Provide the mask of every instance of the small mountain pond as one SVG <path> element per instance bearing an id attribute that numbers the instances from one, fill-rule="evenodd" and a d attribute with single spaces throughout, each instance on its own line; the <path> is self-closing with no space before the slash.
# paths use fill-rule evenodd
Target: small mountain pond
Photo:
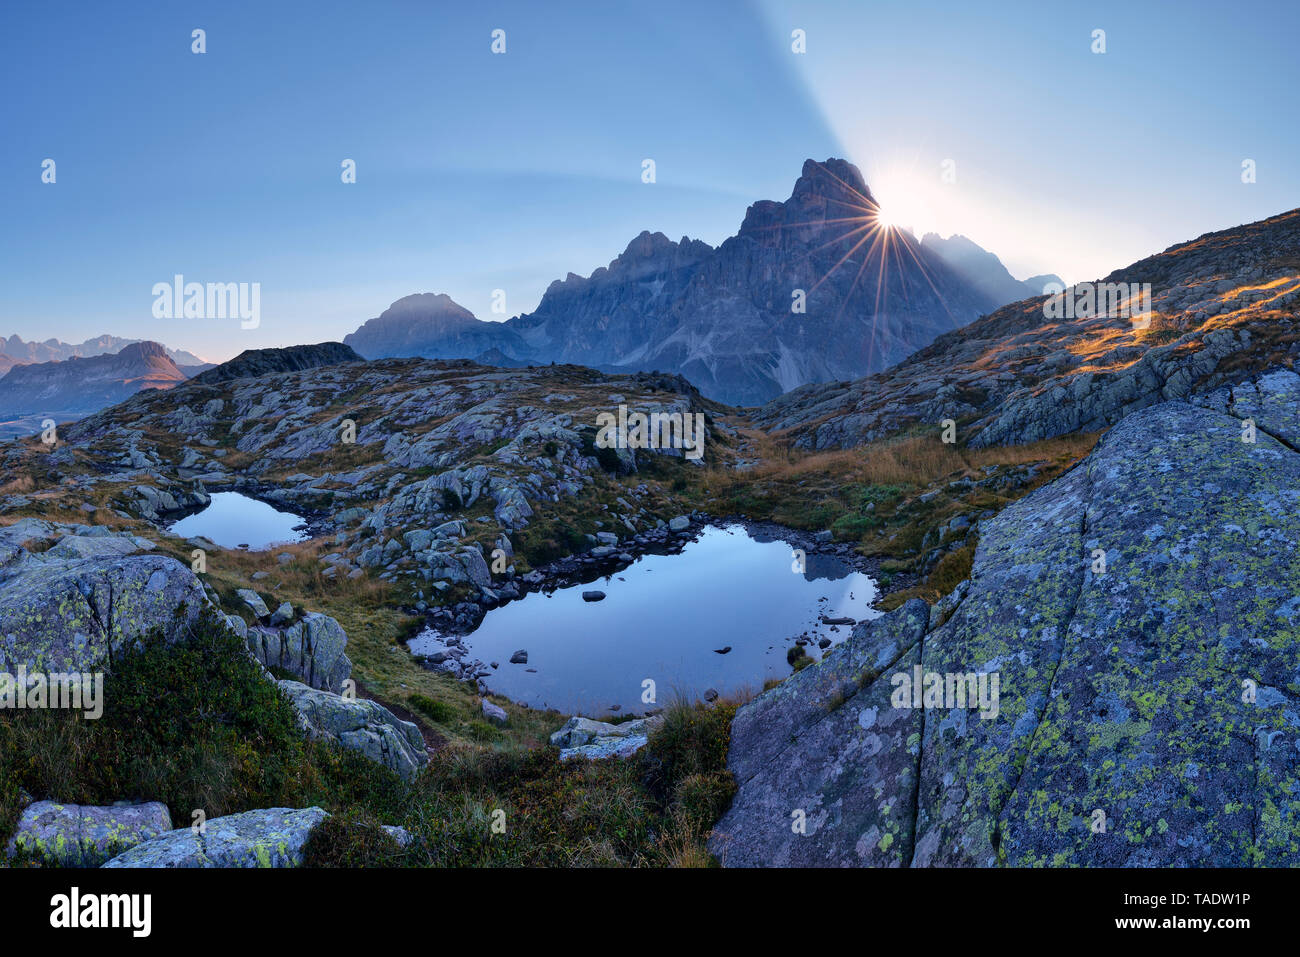
<path id="1" fill-rule="evenodd" d="M 832 647 L 849 636 L 852 624 L 828 624 L 827 619 L 873 619 L 882 613 L 870 606 L 877 596 L 876 582 L 838 557 L 808 553 L 800 572 L 792 543 L 754 534 L 739 524 L 707 526 L 677 554 L 640 556 L 634 563 L 595 582 L 530 593 L 488 612 L 476 630 L 461 638 L 471 657 L 499 665 L 484 679 L 491 691 L 528 705 L 596 716 L 615 711 L 638 714 L 667 703 L 675 692 L 698 698 L 711 688 L 724 695 L 747 687 L 759 692 L 766 680 L 790 674 L 787 651 L 799 637 L 807 638 L 806 652 L 816 659 L 823 639 Z M 413 654 L 432 654 L 444 647 L 439 634 L 428 628 L 408 643 Z M 654 681 L 655 703 L 643 702 L 644 682 Z M 598 590 L 606 595 L 602 600 L 585 601 L 583 593 Z M 515 651 L 527 651 L 527 663 L 510 663 Z"/>

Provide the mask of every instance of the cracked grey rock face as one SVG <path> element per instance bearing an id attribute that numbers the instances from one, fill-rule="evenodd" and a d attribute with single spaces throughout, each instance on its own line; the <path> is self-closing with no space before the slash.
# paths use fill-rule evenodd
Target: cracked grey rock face
<path id="1" fill-rule="evenodd" d="M 882 681 L 847 699 L 821 668 L 844 669 L 860 637 L 738 712 L 729 762 L 741 789 L 710 843 L 725 863 L 878 863 L 869 844 L 913 866 L 1223 866 L 1300 864 L 1300 519 L 1300 376 L 1282 370 L 1187 403 L 1166 403 L 1129 415 L 1073 470 L 983 523 L 971 579 L 951 615 L 908 650 L 925 673 L 998 675 L 998 714 L 992 719 L 939 700 L 933 707 L 899 708 L 888 693 L 869 727 L 911 727 L 873 755 L 865 745 L 870 730 L 841 716 Z M 901 807 L 913 826 L 887 840 L 881 809 Z M 887 784 L 845 796 L 833 784 L 849 773 Z M 919 744 L 916 786 L 898 766 L 913 755 L 897 738 Z M 807 813 L 807 835 L 790 834 L 790 813 L 801 808 Z M 1243 441 L 1242 418 L 1254 418 L 1259 430 L 1254 443 Z M 861 630 L 865 638 L 890 624 L 907 606 Z M 906 656 L 890 671 L 906 672 Z"/>
<path id="2" fill-rule="evenodd" d="M 345 748 L 359 751 L 367 757 L 391 769 L 407 780 L 412 779 L 429 760 L 423 737 L 416 726 L 397 717 L 377 702 L 366 699 L 349 699 L 330 692 L 311 688 L 299 682 L 283 680 L 277 682 L 302 717 L 306 728 L 310 733 Z"/>
<path id="3" fill-rule="evenodd" d="M 929 621 L 929 606 L 916 598 L 890 614 L 855 627 L 847 642 L 740 709 L 733 722 L 728 765 L 740 788 L 729 810 L 715 828 L 708 847 L 726 866 L 896 866 L 909 860 L 919 752 L 920 712 L 891 709 L 888 674 L 897 669 L 909 670 L 918 660 L 919 644 Z"/>
<path id="4" fill-rule="evenodd" d="M 310 611 L 301 620 L 281 629 L 260 626 L 247 629 L 246 639 L 253 656 L 267 668 L 276 667 L 296 675 L 309 687 L 338 694 L 351 674 L 352 663 L 344 652 L 348 639 L 345 631 L 334 618 Z"/>

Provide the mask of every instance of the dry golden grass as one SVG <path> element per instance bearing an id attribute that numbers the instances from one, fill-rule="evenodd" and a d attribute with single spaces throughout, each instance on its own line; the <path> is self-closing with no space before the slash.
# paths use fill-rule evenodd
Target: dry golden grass
<path id="1" fill-rule="evenodd" d="M 24 494 L 33 491 L 36 487 L 36 479 L 30 474 L 22 474 L 12 478 L 0 485 L 0 495 L 17 494 Z"/>
<path id="2" fill-rule="evenodd" d="M 1071 435 L 1020 445 L 972 449 L 942 442 L 937 433 L 893 438 L 856 448 L 809 452 L 794 449 L 761 432 L 746 433 L 762 461 L 756 468 L 737 474 L 714 473 L 707 480 L 715 486 L 757 482 L 841 481 L 867 485 L 910 485 L 922 488 L 938 481 L 995 466 L 1022 465 L 1065 458 L 1075 460 L 1087 454 L 1095 444 L 1099 433 Z"/>
<path id="3" fill-rule="evenodd" d="M 1090 453 L 1100 437 L 1100 432 L 1067 435 L 1022 445 L 1000 446 L 977 449 L 962 449 L 962 455 L 972 469 L 980 469 L 993 466 L 1026 465 L 1041 461 L 1076 461 Z"/>

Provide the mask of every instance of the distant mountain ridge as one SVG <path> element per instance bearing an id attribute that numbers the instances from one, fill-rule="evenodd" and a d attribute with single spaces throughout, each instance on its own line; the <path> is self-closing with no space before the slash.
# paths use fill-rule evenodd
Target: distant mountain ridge
<path id="1" fill-rule="evenodd" d="M 984 249 L 968 238 L 957 233 L 946 239 L 932 232 L 923 235 L 921 245 L 939 254 L 950 266 L 987 295 L 998 301 L 999 306 L 1046 294 L 1044 287 L 1054 283 L 1064 289 L 1065 283 L 1056 274 L 1042 274 L 1021 281 L 1014 278 L 996 255 Z"/>
<path id="2" fill-rule="evenodd" d="M 487 322 L 480 320 L 445 294 L 424 293 L 408 296 L 395 302 L 378 317 L 367 321 L 355 332 L 344 337 L 344 343 L 367 358 L 418 357 L 437 359 L 450 358 L 470 358 L 497 349 L 505 355 L 521 355 L 528 352 L 528 347 L 518 335 L 504 323 Z"/>
<path id="3" fill-rule="evenodd" d="M 30 434 L 38 429 L 41 421 L 47 418 L 62 422 L 78 418 L 119 402 L 144 389 L 169 389 L 189 378 L 173 360 L 164 346 L 153 342 L 130 343 L 118 352 L 13 366 L 0 380 L 0 435 Z"/>
<path id="4" fill-rule="evenodd" d="M 64 360 L 74 358 L 85 358 L 120 352 L 124 347 L 147 340 L 129 339 L 105 334 L 77 344 L 67 343 L 53 338 L 40 342 L 34 340 L 26 341 L 16 334 L 0 339 L 0 375 L 14 365 Z M 177 366 L 207 366 L 206 361 L 188 351 L 163 347 L 168 355 Z"/>
<path id="5" fill-rule="evenodd" d="M 787 201 L 759 201 L 750 206 L 737 233 L 717 247 L 685 237 L 676 242 L 661 233 L 642 232 L 614 260 L 585 277 L 571 274 L 550 284 L 535 311 L 501 322 L 483 322 L 444 295 L 423 294 L 403 298 L 343 340 L 367 358 L 403 357 L 508 359 L 514 364 L 558 362 L 576 363 L 614 372 L 663 370 L 684 375 L 710 397 L 738 405 L 757 405 L 805 383 L 855 378 L 891 366 L 932 341 L 1005 303 L 1007 293 L 966 277 L 941 254 L 904 231 L 882 228 L 876 220 L 877 205 L 857 168 L 844 160 L 807 161 Z M 1030 294 L 1006 273 L 1007 286 L 1018 300 Z M 970 243 L 1002 271 L 1001 262 Z"/>

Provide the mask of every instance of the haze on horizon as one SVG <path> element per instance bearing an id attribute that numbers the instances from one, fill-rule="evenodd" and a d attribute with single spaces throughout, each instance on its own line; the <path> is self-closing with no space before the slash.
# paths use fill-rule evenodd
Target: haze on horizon
<path id="1" fill-rule="evenodd" d="M 238 1 L 182 9 L 163 3 L 125 10 L 84 3 L 7 10 L 0 25 L 0 70 L 12 94 L 0 109 L 7 147 L 0 155 L 0 203 L 6 224 L 0 244 L 0 334 L 77 342 L 102 333 L 155 340 L 219 361 L 247 349 L 340 338 L 405 294 L 443 291 L 485 320 L 532 311 L 550 281 L 606 265 L 643 229 L 719 243 L 735 232 L 752 201 L 787 198 L 804 160 L 841 156 L 857 164 L 888 218 L 917 232 L 961 233 L 998 255 L 1017 278 L 1053 271 L 1071 282 L 1091 279 L 1201 233 L 1257 220 L 1300 205 L 1300 136 L 1292 102 L 1300 77 L 1292 49 L 1300 8 L 1279 2 L 1230 7 L 1205 3 L 1001 5 L 996 13 L 951 1 L 920 17 L 908 3 L 661 2 L 653 7 L 505 2 L 448 10 L 412 3 L 328 7 Z M 262 325 L 244 331 L 235 320 L 155 320 L 150 289 L 179 273 L 196 282 L 260 282 Z M 344 159 L 356 160 L 357 183 L 339 180 Z M 45 158 L 58 163 L 55 184 L 40 181 Z M 207 53 L 190 52 L 195 28 L 205 30 Z M 492 30 L 506 32 L 506 53 L 492 54 Z M 1091 52 L 1095 29 L 1106 30 L 1106 53 Z M 791 52 L 795 29 L 805 31 L 807 53 Z M 656 161 L 656 183 L 641 182 L 646 158 Z M 1245 159 L 1256 162 L 1257 182 L 1240 180 Z M 495 289 L 506 291 L 506 313 L 491 311 Z"/>

